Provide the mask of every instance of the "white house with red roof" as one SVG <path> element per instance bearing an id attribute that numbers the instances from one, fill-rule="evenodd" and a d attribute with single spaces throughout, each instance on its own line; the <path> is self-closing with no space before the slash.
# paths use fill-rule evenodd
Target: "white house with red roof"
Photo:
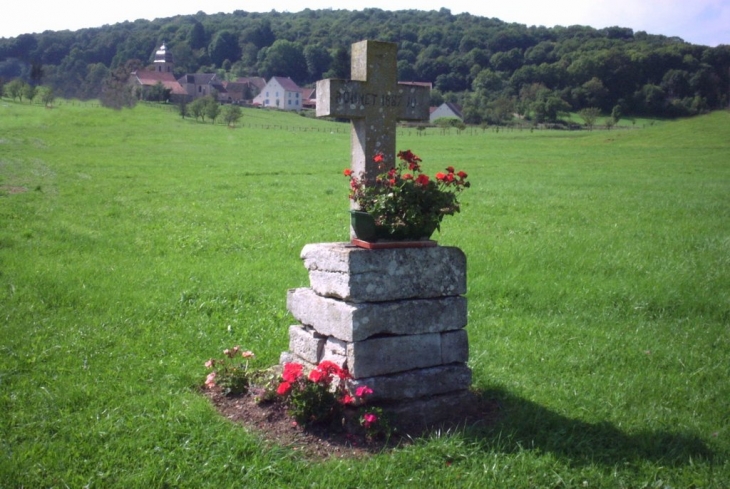
<path id="1" fill-rule="evenodd" d="M 253 100 L 253 104 L 263 107 L 269 107 L 278 108 L 282 110 L 293 110 L 298 111 L 303 108 L 303 102 L 302 89 L 288 77 L 281 77 L 275 76 L 270 79 L 260 92 Z"/>

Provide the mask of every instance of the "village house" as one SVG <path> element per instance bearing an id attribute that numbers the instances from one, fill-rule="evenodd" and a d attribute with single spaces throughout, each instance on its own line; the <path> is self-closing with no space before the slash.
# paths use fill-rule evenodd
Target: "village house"
<path id="1" fill-rule="evenodd" d="M 284 110 L 293 110 L 300 111 L 303 107 L 302 89 L 288 77 L 281 77 L 275 76 L 270 79 L 266 85 L 261 91 L 253 100 L 253 104 L 263 107 L 269 107 L 278 108 Z"/>
<path id="2" fill-rule="evenodd" d="M 446 118 L 457 119 L 463 122 L 463 116 L 462 111 L 460 106 L 456 104 L 448 102 L 444 102 L 444 103 L 437 107 L 432 107 L 429 120 L 432 123 L 441 118 Z"/>
<path id="3" fill-rule="evenodd" d="M 306 109 L 316 109 L 316 88 L 302 88 L 302 107 Z"/>
<path id="4" fill-rule="evenodd" d="M 178 79 L 178 82 L 192 99 L 203 97 L 219 91 L 215 86 L 222 86 L 215 73 L 196 73 L 192 74 L 187 74 Z"/>
<path id="5" fill-rule="evenodd" d="M 241 77 L 234 81 L 222 82 L 225 89 L 225 99 L 219 95 L 219 100 L 226 103 L 242 104 L 247 103 L 251 103 L 254 97 L 259 94 L 266 84 L 266 81 L 261 77 Z"/>

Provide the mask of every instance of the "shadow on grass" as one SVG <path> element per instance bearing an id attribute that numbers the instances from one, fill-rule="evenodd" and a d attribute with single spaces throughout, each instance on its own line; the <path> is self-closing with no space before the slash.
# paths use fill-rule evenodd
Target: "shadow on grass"
<path id="1" fill-rule="evenodd" d="M 570 418 L 550 410 L 533 402 L 516 396 L 502 389 L 489 389 L 478 393 L 481 402 L 496 407 L 496 419 L 484 426 L 477 425 L 465 431 L 465 435 L 477 441 L 486 448 L 506 452 L 516 452 L 524 450 L 538 450 L 566 459 L 575 464 L 599 464 L 612 465 L 640 460 L 656 461 L 676 465 L 690 463 L 692 459 L 702 458 L 711 460 L 714 454 L 699 437 L 688 433 L 644 430 L 636 433 L 628 434 L 609 422 L 592 423 Z"/>

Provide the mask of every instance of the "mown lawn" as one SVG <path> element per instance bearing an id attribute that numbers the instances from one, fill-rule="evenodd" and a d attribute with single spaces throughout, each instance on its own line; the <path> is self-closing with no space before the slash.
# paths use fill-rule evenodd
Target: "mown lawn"
<path id="1" fill-rule="evenodd" d="M 0 487 L 595 487 L 730 487 L 730 129 L 730 112 L 613 131 L 476 131 L 461 133 L 401 131 L 398 147 L 421 155 L 430 174 L 452 164 L 467 171 L 474 186 L 464 194 L 462 214 L 445 221 L 437 241 L 461 247 L 468 256 L 470 361 L 476 386 L 500 402 L 501 420 L 490 429 L 442 433 L 367 459 L 307 460 L 290 448 L 277 446 L 222 419 L 198 390 L 206 373 L 202 362 L 235 343 L 256 352 L 260 366 L 273 365 L 287 345 L 286 289 L 308 285 L 298 253 L 306 243 L 347 239 L 347 182 L 341 170 L 349 164 L 349 135 L 340 124 L 285 114 L 246 109 L 238 129 L 181 119 L 174 111 L 144 106 L 116 112 L 90 105 L 62 103 L 52 110 L 0 100 Z"/>

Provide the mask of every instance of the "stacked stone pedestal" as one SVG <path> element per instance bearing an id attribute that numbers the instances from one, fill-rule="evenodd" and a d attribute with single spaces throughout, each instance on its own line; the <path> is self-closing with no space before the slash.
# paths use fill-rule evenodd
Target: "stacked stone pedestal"
<path id="1" fill-rule="evenodd" d="M 305 245 L 301 255 L 310 277 L 310 288 L 290 289 L 287 300 L 288 310 L 301 323 L 290 327 L 289 351 L 282 354 L 282 362 L 298 362 L 312 367 L 326 359 L 348 368 L 356 385 L 367 385 L 375 391 L 368 401 L 392 413 L 396 423 L 416 427 L 423 427 L 446 419 L 459 404 L 467 401 L 472 372 L 466 365 L 468 358 L 466 291 L 466 257 L 460 249 L 452 247 L 410 248 L 366 250 L 343 242 Z"/>

